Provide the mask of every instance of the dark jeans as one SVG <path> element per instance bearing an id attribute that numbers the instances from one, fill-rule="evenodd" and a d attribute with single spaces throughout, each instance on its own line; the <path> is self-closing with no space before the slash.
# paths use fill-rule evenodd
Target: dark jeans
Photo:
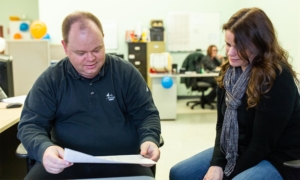
<path id="1" fill-rule="evenodd" d="M 74 163 L 74 165 L 65 169 L 59 174 L 52 174 L 47 172 L 41 162 L 36 162 L 25 178 L 25 180 L 40 179 L 62 179 L 95 178 L 113 177 L 132 176 L 149 176 L 154 177 L 152 172 L 149 167 L 144 167 L 138 164 L 100 164 Z"/>
<path id="2" fill-rule="evenodd" d="M 171 168 L 170 173 L 170 180 L 194 180 L 203 179 L 208 170 L 210 166 L 210 162 L 213 154 L 213 148 L 210 148 L 197 154 L 185 160 L 180 162 Z M 280 174 L 277 170 L 269 161 L 264 160 L 259 163 L 251 168 L 247 169 L 234 177 L 233 180 L 283 180 Z M 224 174 L 223 179 L 228 179 Z"/>

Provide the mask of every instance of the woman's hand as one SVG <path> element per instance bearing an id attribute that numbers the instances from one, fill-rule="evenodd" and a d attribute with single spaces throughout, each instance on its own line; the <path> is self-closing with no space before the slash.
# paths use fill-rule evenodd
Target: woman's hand
<path id="1" fill-rule="evenodd" d="M 223 178 L 223 171 L 221 167 L 217 166 L 211 166 L 204 177 L 204 180 L 222 180 Z"/>

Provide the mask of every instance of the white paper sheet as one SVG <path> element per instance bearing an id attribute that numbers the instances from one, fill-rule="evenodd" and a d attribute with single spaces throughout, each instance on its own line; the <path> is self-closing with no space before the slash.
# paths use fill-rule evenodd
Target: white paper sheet
<path id="1" fill-rule="evenodd" d="M 83 153 L 66 148 L 65 147 L 64 158 L 64 159 L 70 162 L 79 163 L 111 163 L 130 164 L 156 164 L 156 162 L 149 159 L 145 158 L 141 155 L 128 155 L 108 156 L 94 156 Z"/>

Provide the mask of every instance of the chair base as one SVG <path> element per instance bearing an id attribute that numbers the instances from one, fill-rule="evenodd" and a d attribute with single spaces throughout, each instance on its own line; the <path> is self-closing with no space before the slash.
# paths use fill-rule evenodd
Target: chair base
<path id="1" fill-rule="evenodd" d="M 200 105 L 201 105 L 201 108 L 204 109 L 205 109 L 205 104 L 210 106 L 210 109 L 214 110 L 213 109 L 215 108 L 214 105 L 213 105 L 210 103 L 203 103 L 200 101 L 190 101 L 186 103 L 188 104 L 187 105 L 188 107 L 189 103 L 194 103 L 191 107 L 191 109 L 194 109 L 195 106 Z"/>
<path id="2" fill-rule="evenodd" d="M 206 100 L 204 93 L 204 91 L 202 91 L 202 96 L 201 94 L 200 100 L 196 101 L 188 101 L 186 104 L 188 107 L 190 103 L 194 103 L 193 104 L 191 107 L 191 109 L 194 109 L 195 106 L 200 105 L 201 105 L 201 108 L 204 109 L 205 109 L 205 104 L 210 106 L 210 109 L 214 109 L 215 108 L 214 105 L 213 105 L 209 102 Z"/>

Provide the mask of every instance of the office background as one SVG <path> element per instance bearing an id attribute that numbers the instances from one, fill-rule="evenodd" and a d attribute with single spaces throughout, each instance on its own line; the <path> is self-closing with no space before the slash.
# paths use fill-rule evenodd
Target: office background
<path id="1" fill-rule="evenodd" d="M 113 0 L 108 1 L 100 0 L 91 0 L 79 1 L 65 0 L 61 1 L 57 0 L 48 1 L 44 0 L 0 0 L 0 25 L 4 26 L 4 37 L 8 39 L 9 16 L 14 15 L 22 17 L 23 16 L 32 21 L 39 19 L 43 9 L 48 9 L 49 16 L 56 18 L 57 15 L 65 15 L 74 10 L 90 10 L 96 13 L 102 22 L 115 22 L 117 25 L 117 49 L 111 50 L 107 50 L 107 52 L 115 52 L 120 54 L 124 54 L 124 58 L 128 60 L 128 46 L 125 40 L 125 30 L 135 30 L 138 22 L 140 22 L 142 28 L 150 28 L 150 21 L 154 19 L 161 19 L 164 21 L 165 33 L 168 29 L 167 22 L 167 15 L 171 12 L 216 12 L 220 14 L 219 28 L 220 32 L 219 44 L 217 44 L 221 54 L 224 54 L 224 38 L 221 29 L 222 24 L 226 22 L 232 14 L 241 8 L 246 7 L 258 7 L 263 9 L 271 19 L 278 33 L 280 43 L 290 54 L 290 60 L 295 70 L 300 73 L 300 0 L 267 0 L 263 1 L 255 0 L 213 0 L 209 1 L 201 0 L 181 0 L 177 1 L 173 0 L 154 0 L 150 2 L 143 0 L 127 0 L 129 1 Z M 173 63 L 177 63 L 179 67 L 189 52 L 171 52 Z M 177 91 L 179 95 L 186 95 L 187 92 L 183 84 L 179 84 Z M 165 48 L 168 50 L 168 43 Z M 203 49 L 204 53 L 207 50 Z"/>
<path id="2" fill-rule="evenodd" d="M 91 0 L 87 0 L 81 1 L 77 0 L 76 3 L 86 3 L 90 6 L 94 6 L 101 14 L 100 21 L 113 21 L 117 22 L 118 28 L 118 49 L 109 51 L 123 54 L 127 60 L 127 45 L 125 41 L 125 31 L 131 29 L 135 29 L 137 22 L 140 21 L 143 28 L 150 28 L 150 19 L 163 19 L 166 24 L 167 12 L 220 12 L 220 26 L 228 20 L 231 15 L 239 9 L 245 7 L 251 7 L 255 6 L 263 9 L 271 19 L 276 29 L 279 36 L 279 40 L 285 49 L 289 52 L 294 69 L 300 73 L 300 0 L 212 0 L 208 1 L 202 0 L 154 0 L 150 1 L 142 0 L 111 0 L 107 1 L 101 0 L 97 0 L 97 4 L 90 4 Z M 203 110 L 199 107 L 191 111 L 186 105 L 186 101 L 180 99 L 177 103 L 177 117 L 176 121 L 162 121 L 162 132 L 166 143 L 161 149 L 162 155 L 157 167 L 157 180 L 164 180 L 168 179 L 169 170 L 172 166 L 180 161 L 213 145 L 215 134 L 216 111 L 207 109 Z M 26 15 L 26 18 L 32 21 L 39 19 L 39 0 L 0 0 L 0 25 L 4 26 L 4 37 L 8 39 L 9 16 L 14 15 L 19 16 Z M 187 56 L 188 52 L 170 52 L 173 58 L 173 62 L 181 66 L 183 60 Z M 57 1 L 43 0 L 48 1 L 53 3 L 53 7 L 49 7 L 53 12 L 53 16 L 58 9 L 62 9 Z M 181 95 L 187 94 L 184 85 L 178 83 L 178 94 Z M 218 47 L 224 54 L 223 44 L 224 40 L 223 35 L 220 31 L 220 40 Z M 63 4 L 72 3 L 71 0 L 62 0 Z M 9 137 L 15 137 L 15 133 L 8 136 Z M 15 125 L 12 129 L 16 130 Z M 15 151 L 12 148 L 11 152 Z M 15 172 L 15 169 L 10 170 Z"/>

